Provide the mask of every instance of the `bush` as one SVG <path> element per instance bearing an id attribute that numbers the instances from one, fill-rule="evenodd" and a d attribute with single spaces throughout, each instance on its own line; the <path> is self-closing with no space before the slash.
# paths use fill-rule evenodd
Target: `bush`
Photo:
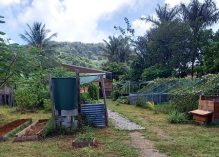
<path id="1" fill-rule="evenodd" d="M 190 93 L 186 92 L 182 94 L 175 94 L 171 96 L 170 101 L 171 104 L 173 109 L 174 109 L 180 112 L 188 114 L 187 113 L 190 111 L 198 108 L 198 101 L 199 97 L 198 94 Z"/>
<path id="2" fill-rule="evenodd" d="M 172 111 L 169 115 L 168 120 L 170 123 L 178 124 L 181 123 L 185 123 L 187 120 L 186 114 L 182 113 L 179 112 L 175 110 L 176 111 Z"/>
<path id="3" fill-rule="evenodd" d="M 171 69 L 158 65 L 154 65 L 156 66 L 152 66 L 148 68 L 144 69 L 143 74 L 142 72 L 141 79 L 144 80 L 152 80 L 158 78 L 165 78 L 171 76 Z"/>
<path id="4" fill-rule="evenodd" d="M 136 106 L 144 108 L 146 108 L 147 105 L 145 99 L 142 97 L 138 98 L 138 99 L 136 103 Z"/>
<path id="5" fill-rule="evenodd" d="M 113 91 L 112 95 L 113 101 L 116 101 L 121 95 L 119 91 Z"/>
<path id="6" fill-rule="evenodd" d="M 47 112 L 51 112 L 52 110 L 52 103 L 50 99 L 44 99 L 44 105 L 43 103 L 44 107 L 44 111 Z"/>
<path id="7" fill-rule="evenodd" d="M 128 104 L 129 102 L 127 97 L 122 97 L 117 100 L 119 103 L 125 104 Z"/>
<path id="8" fill-rule="evenodd" d="M 81 93 L 80 96 L 81 103 L 84 104 L 91 103 L 92 101 L 88 93 Z"/>
<path id="9" fill-rule="evenodd" d="M 146 103 L 146 108 L 150 110 L 155 110 L 155 106 L 154 102 L 149 101 L 147 102 Z"/>
<path id="10" fill-rule="evenodd" d="M 26 88 L 20 88 L 15 91 L 15 98 L 16 104 L 19 110 L 23 111 L 28 110 L 33 110 L 37 108 L 39 103 L 37 94 L 33 93 L 30 89 L 25 87 Z"/>
<path id="11" fill-rule="evenodd" d="M 88 85 L 88 91 L 89 97 L 93 100 L 99 100 L 99 91 L 96 85 L 92 83 Z"/>

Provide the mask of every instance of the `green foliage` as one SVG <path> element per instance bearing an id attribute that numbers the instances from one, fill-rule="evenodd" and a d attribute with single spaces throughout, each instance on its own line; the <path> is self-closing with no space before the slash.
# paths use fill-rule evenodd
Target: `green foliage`
<path id="1" fill-rule="evenodd" d="M 186 114 L 178 112 L 179 111 L 171 111 L 173 112 L 169 113 L 168 121 L 171 123 L 177 124 L 182 123 L 188 122 L 187 121 L 187 119 Z"/>
<path id="2" fill-rule="evenodd" d="M 15 99 L 18 110 L 23 111 L 30 110 L 34 110 L 40 106 L 38 106 L 39 102 L 36 94 L 31 91 L 31 89 L 24 87 L 25 88 L 20 88 L 16 90 L 15 95 Z"/>
<path id="3" fill-rule="evenodd" d="M 219 50 L 219 42 L 217 41 L 218 42 L 213 42 L 210 46 L 206 47 L 204 53 L 204 57 L 205 69 L 207 72 L 214 73 L 218 73 L 219 71 L 219 52 L 218 54 Z"/>
<path id="4" fill-rule="evenodd" d="M 80 95 L 80 99 L 82 104 L 87 104 L 92 102 L 92 100 L 89 95 L 88 93 L 81 93 Z"/>
<path id="5" fill-rule="evenodd" d="M 92 141 L 95 137 L 94 131 L 93 128 L 92 128 L 88 126 L 84 126 L 81 131 L 81 132 L 76 135 L 76 140 L 74 141 Z"/>
<path id="6" fill-rule="evenodd" d="M 117 90 L 113 90 L 112 97 L 114 101 L 118 99 L 121 95 L 119 91 Z"/>
<path id="7" fill-rule="evenodd" d="M 183 92 L 185 93 L 180 93 L 172 95 L 170 99 L 170 102 L 173 108 L 178 111 L 186 114 L 190 111 L 191 111 L 198 108 L 198 103 L 199 95 L 195 93 L 191 93 L 189 92 L 187 93 Z"/>
<path id="8" fill-rule="evenodd" d="M 141 79 L 144 80 L 148 80 L 148 81 L 158 78 L 165 78 L 171 76 L 171 70 L 168 68 L 162 67 L 164 66 L 154 65 L 156 66 L 152 66 L 148 68 L 144 69 L 143 74 L 142 72 Z"/>
<path id="9" fill-rule="evenodd" d="M 150 101 L 146 102 L 146 108 L 150 110 L 156 110 L 156 107 L 154 102 Z"/>
<path id="10" fill-rule="evenodd" d="M 163 113 L 168 114 L 174 110 L 173 106 L 169 103 L 164 103 L 162 104 L 156 105 L 156 110 L 159 112 Z"/>
<path id="11" fill-rule="evenodd" d="M 94 84 L 92 83 L 88 85 L 88 93 L 89 97 L 93 100 L 98 100 L 99 98 L 99 92 L 98 87 Z"/>
<path id="12" fill-rule="evenodd" d="M 112 72 L 113 78 L 113 79 L 117 80 L 122 79 L 121 76 L 123 76 L 123 78 L 127 77 L 128 74 L 130 69 L 129 70 L 129 66 L 125 63 L 108 62 L 102 64 L 102 69 L 109 72 Z"/>
<path id="13" fill-rule="evenodd" d="M 120 36 L 118 37 L 112 36 L 114 37 L 109 36 L 109 41 L 108 43 L 105 39 L 104 42 L 105 42 L 105 46 L 103 50 L 105 52 L 105 56 L 107 57 L 109 62 L 112 62 L 123 63 L 127 62 L 130 56 L 131 56 L 131 51 L 132 53 L 129 42 L 129 38 Z"/>
<path id="14" fill-rule="evenodd" d="M 31 27 L 28 23 L 27 26 L 29 30 L 30 31 L 25 31 L 25 33 L 24 34 L 20 34 L 20 37 L 26 42 L 30 45 L 31 45 L 38 48 L 44 48 L 48 47 L 49 43 L 49 41 L 52 41 L 50 40 L 58 35 L 55 33 L 52 34 L 48 36 L 48 33 L 51 31 L 48 29 L 46 29 L 45 24 L 43 24 L 40 22 L 34 22 L 32 26 Z"/>
<path id="15" fill-rule="evenodd" d="M 62 67 L 57 67 L 53 69 L 52 72 L 52 76 L 57 77 L 71 77 L 75 76 L 75 73 L 67 71 Z"/>
<path id="16" fill-rule="evenodd" d="M 145 99 L 142 97 L 141 97 L 137 99 L 136 106 L 144 108 L 146 108 L 147 105 Z"/>
<path id="17" fill-rule="evenodd" d="M 44 99 L 43 103 L 44 109 L 44 110 L 46 113 L 50 113 L 52 110 L 52 104 L 51 99 Z"/>
<path id="18" fill-rule="evenodd" d="M 121 98 L 117 99 L 118 102 L 122 104 L 128 104 L 129 103 L 128 98 L 129 97 L 119 97 Z"/>

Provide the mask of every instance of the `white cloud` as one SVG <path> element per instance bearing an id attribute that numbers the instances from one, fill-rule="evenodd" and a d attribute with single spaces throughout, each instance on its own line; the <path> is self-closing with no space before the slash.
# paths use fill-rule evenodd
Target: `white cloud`
<path id="1" fill-rule="evenodd" d="M 12 16 L 10 12 L 9 20 L 8 18 L 6 24 L 14 29 L 25 27 L 26 23 L 30 24 L 36 21 L 41 21 L 46 24 L 46 27 L 51 29 L 52 32 L 57 32 L 58 36 L 56 40 L 61 41 L 72 41 L 93 42 L 97 42 L 102 41 L 102 39 L 107 37 L 109 34 L 98 29 L 98 22 L 103 18 L 109 18 L 111 14 L 118 10 L 119 8 L 124 7 L 132 7 L 132 6 L 136 0 L 75 0 L 33 0 L 29 6 L 22 4 L 21 0 L 8 0 L 12 2 L 16 2 L 21 4 L 18 4 L 23 7 L 17 14 Z M 6 3 L 7 0 L 2 0 Z"/>
<path id="2" fill-rule="evenodd" d="M 147 22 L 140 20 L 142 19 L 137 19 L 133 21 L 132 22 L 132 26 L 135 30 L 135 33 L 138 37 L 140 35 L 144 35 L 148 29 L 149 30 L 152 26 L 152 23 Z"/>
<path id="3" fill-rule="evenodd" d="M 0 0 L 0 6 L 7 6 L 17 4 L 21 2 L 21 0 Z"/>

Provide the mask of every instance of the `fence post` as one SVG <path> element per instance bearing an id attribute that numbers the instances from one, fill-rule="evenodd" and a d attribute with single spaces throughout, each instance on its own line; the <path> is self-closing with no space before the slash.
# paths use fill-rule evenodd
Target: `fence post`
<path id="1" fill-rule="evenodd" d="M 51 103 L 52 107 L 52 124 L 54 129 L 56 129 L 55 114 L 55 106 L 53 94 L 52 82 L 52 78 L 50 74 L 49 79 L 49 84 L 50 94 L 52 105 Z"/>
<path id="2" fill-rule="evenodd" d="M 105 88 L 104 82 L 103 75 L 100 75 L 101 83 L 101 90 L 103 95 L 105 108 L 106 109 L 105 113 L 106 119 L 106 126 L 108 126 L 108 115 L 106 103 L 106 99 Z"/>

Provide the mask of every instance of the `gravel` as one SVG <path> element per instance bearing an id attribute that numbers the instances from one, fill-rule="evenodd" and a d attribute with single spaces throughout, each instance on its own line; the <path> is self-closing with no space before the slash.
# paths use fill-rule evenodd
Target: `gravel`
<path id="1" fill-rule="evenodd" d="M 108 109 L 108 115 L 110 119 L 111 117 L 113 124 L 114 122 L 115 127 L 121 130 L 140 130 L 145 129 L 145 128 L 135 123 L 130 121 L 126 118 L 120 115 L 119 113 L 115 112 L 112 111 Z"/>

